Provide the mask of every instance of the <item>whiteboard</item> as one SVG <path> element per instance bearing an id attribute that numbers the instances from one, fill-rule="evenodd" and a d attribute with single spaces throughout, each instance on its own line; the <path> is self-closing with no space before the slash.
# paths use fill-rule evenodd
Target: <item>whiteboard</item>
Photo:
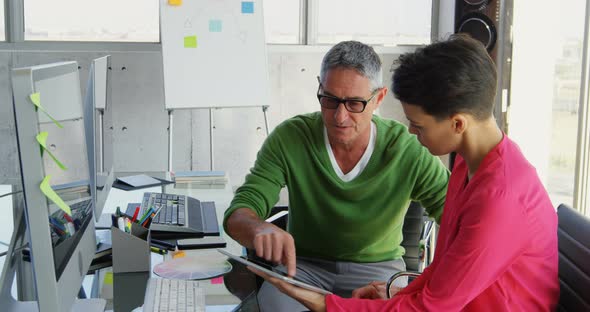
<path id="1" fill-rule="evenodd" d="M 269 85 L 262 5 L 262 0 L 245 1 L 227 0 L 160 0 L 160 20 L 164 78 L 165 109 L 196 108 L 269 106 Z M 180 2 L 180 5 L 172 5 L 168 2 Z"/>

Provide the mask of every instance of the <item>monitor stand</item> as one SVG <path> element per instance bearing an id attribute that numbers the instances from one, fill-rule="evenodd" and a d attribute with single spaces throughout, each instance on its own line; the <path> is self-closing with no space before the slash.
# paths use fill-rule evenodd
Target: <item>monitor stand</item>
<path id="1" fill-rule="evenodd" d="M 36 301 L 19 301 L 12 297 L 11 292 L 12 284 L 16 275 L 17 259 L 16 255 L 20 255 L 22 247 L 16 248 L 16 246 L 25 246 L 25 231 L 26 227 L 22 209 L 16 209 L 15 212 L 16 215 L 15 222 L 16 229 L 14 230 L 6 256 L 3 269 L 0 278 L 0 302 L 2 305 L 2 311 L 11 312 L 36 312 L 40 310 Z M 102 299 L 79 299 L 74 302 L 71 312 L 104 312 L 107 300 Z"/>

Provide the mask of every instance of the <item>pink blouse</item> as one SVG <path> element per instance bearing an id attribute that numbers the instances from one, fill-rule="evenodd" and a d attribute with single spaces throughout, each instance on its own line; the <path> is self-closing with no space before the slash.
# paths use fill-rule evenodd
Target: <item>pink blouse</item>
<path id="1" fill-rule="evenodd" d="M 450 179 L 434 260 L 419 277 L 390 300 L 347 299 L 332 295 L 326 297 L 327 311 L 554 311 L 559 297 L 557 235 L 557 216 L 551 202 L 532 165 L 525 159 L 517 145 L 505 135 L 503 139 L 484 159 L 471 180 L 467 179 L 468 169 L 464 160 L 458 156 Z"/>

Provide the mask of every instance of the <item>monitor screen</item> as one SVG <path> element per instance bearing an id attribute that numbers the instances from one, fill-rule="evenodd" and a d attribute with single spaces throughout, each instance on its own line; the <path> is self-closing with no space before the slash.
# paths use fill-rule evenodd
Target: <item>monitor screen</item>
<path id="1" fill-rule="evenodd" d="M 92 173 L 89 167 L 78 67 L 76 62 L 64 62 L 37 66 L 12 69 L 13 100 L 17 132 L 17 139 L 25 203 L 25 215 L 38 302 L 41 311 L 67 311 L 72 306 L 96 250 L 96 241 L 94 230 L 90 177 Z"/>
<path id="2" fill-rule="evenodd" d="M 79 85 L 78 72 L 65 74 L 41 79 L 34 81 L 34 91 L 40 94 L 41 104 L 49 114 L 61 124 L 62 128 L 58 127 L 45 113 L 38 111 L 38 131 L 47 133 L 46 145 L 49 151 L 43 153 L 43 168 L 46 176 L 50 176 L 50 184 L 53 189 L 71 208 L 71 215 L 65 212 L 49 199 L 47 201 L 49 208 L 49 222 L 54 253 L 54 260 L 57 280 L 61 275 L 69 258 L 81 236 L 75 234 L 85 228 L 92 217 L 92 203 L 89 185 L 89 168 L 84 131 L 84 122 L 81 101 L 81 96 L 79 92 L 56 94 L 56 90 L 62 89 L 67 85 Z M 66 169 L 62 169 L 49 153 L 50 153 L 64 165 Z"/>
<path id="3" fill-rule="evenodd" d="M 97 222 L 99 220 L 112 184 L 114 180 L 113 165 L 112 109 L 110 102 L 110 71 L 108 70 L 110 63 L 110 56 L 106 56 L 92 60 L 90 67 L 87 84 L 85 102 L 84 100 L 85 117 L 87 121 L 86 128 L 86 137 L 88 148 L 88 157 L 91 172 L 95 173 L 91 180 L 91 187 L 94 191 L 94 214 Z"/>

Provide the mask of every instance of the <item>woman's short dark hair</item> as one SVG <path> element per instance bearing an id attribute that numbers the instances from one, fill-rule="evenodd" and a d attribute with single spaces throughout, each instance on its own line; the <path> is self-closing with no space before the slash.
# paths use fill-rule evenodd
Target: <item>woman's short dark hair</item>
<path id="1" fill-rule="evenodd" d="M 480 120 L 489 118 L 493 112 L 496 89 L 496 70 L 493 62 L 482 43 L 465 34 L 456 34 L 450 36 L 448 40 L 435 43 L 418 49 L 414 52 L 401 55 L 396 62 L 399 66 L 394 71 L 392 79 L 392 89 L 395 97 L 404 103 L 420 106 L 426 113 L 433 116 L 438 120 L 449 117 L 457 113 L 468 113 Z"/>

